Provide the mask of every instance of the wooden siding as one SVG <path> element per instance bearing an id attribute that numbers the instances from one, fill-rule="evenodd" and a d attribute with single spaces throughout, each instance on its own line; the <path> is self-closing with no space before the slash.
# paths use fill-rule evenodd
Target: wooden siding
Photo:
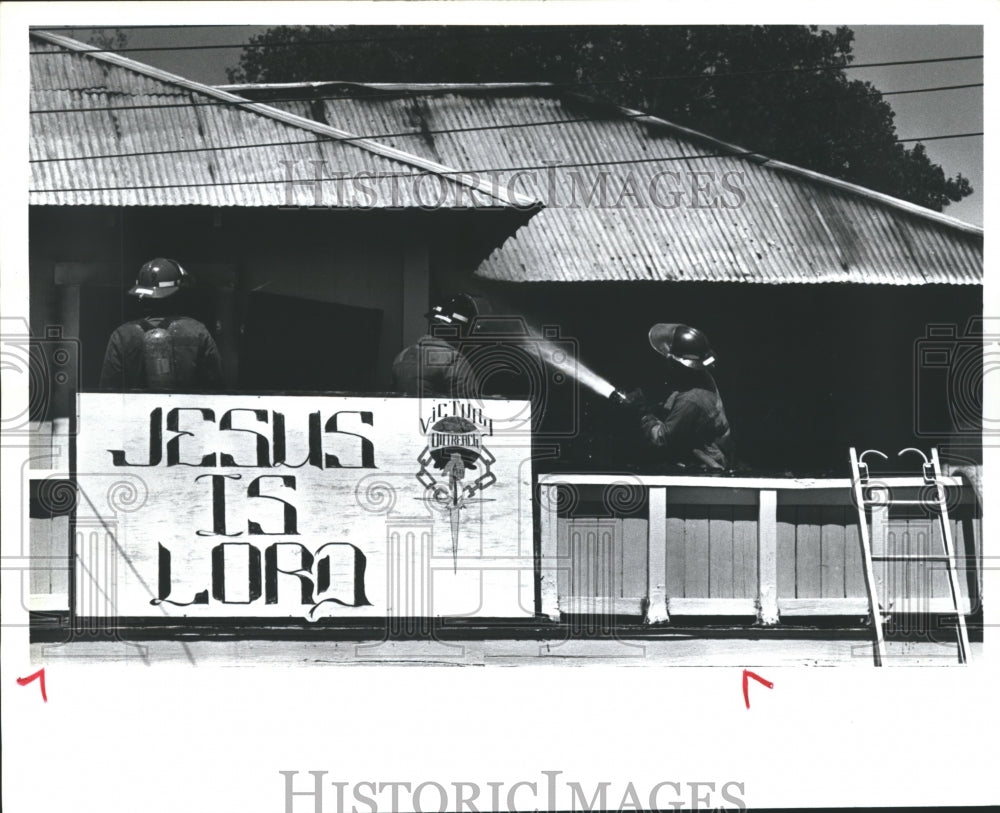
<path id="1" fill-rule="evenodd" d="M 628 599 L 639 601 L 647 595 L 647 547 L 648 523 L 644 519 L 588 518 L 576 520 L 558 522 L 558 557 L 567 566 L 559 568 L 557 578 L 559 597 Z M 630 602 L 620 602 L 621 608 L 632 606 Z"/>
<path id="2" fill-rule="evenodd" d="M 916 613 L 926 612 L 931 602 L 936 599 L 950 600 L 951 595 L 946 566 L 944 562 L 875 562 L 876 580 L 880 582 L 880 592 L 888 599 L 890 611 Z M 886 553 L 916 555 L 941 554 L 944 550 L 940 523 L 936 517 L 918 516 L 895 516 L 894 510 L 889 517 L 885 534 Z M 964 602 L 973 597 L 972 609 L 978 609 L 977 569 L 976 565 L 979 555 L 977 538 L 968 510 L 953 512 L 950 524 L 959 575 L 959 589 Z"/>
<path id="3" fill-rule="evenodd" d="M 858 513 L 842 481 L 787 481 L 762 481 L 757 489 L 751 481 L 696 484 L 689 478 L 677 478 L 674 486 L 665 478 L 647 478 L 646 488 L 665 494 L 660 502 L 648 501 L 645 518 L 587 517 L 595 501 L 586 499 L 587 491 L 598 486 L 594 475 L 571 475 L 584 499 L 556 518 L 560 560 L 566 564 L 558 585 L 558 606 L 580 613 L 588 607 L 619 612 L 659 600 L 654 591 L 643 593 L 642 567 L 649 565 L 649 583 L 652 589 L 655 573 L 664 573 L 666 613 L 657 614 L 655 620 L 668 620 L 668 615 L 737 615 L 759 612 L 763 623 L 775 623 L 774 601 L 781 616 L 866 615 L 869 608 L 863 573 Z M 948 613 L 953 606 L 944 562 L 877 562 L 875 569 L 880 601 L 890 614 Z M 928 506 L 894 506 L 890 510 L 876 507 L 871 516 L 873 553 L 920 555 L 943 552 L 939 520 Z M 973 494 L 951 490 L 951 526 L 961 578 L 961 609 L 966 614 L 980 610 L 979 565 L 981 554 L 980 526 Z M 919 479 L 899 478 L 892 481 L 894 501 L 918 499 Z M 663 541 L 654 541 L 648 529 L 656 518 L 648 513 L 666 504 Z M 767 490 L 778 499 L 765 512 L 759 495 Z M 767 568 L 760 557 L 767 551 Z"/>
<path id="4" fill-rule="evenodd" d="M 757 592 L 757 509 L 749 505 L 712 505 L 679 503 L 668 498 L 667 517 L 667 574 L 668 596 L 678 598 L 756 598 Z"/>
<path id="5" fill-rule="evenodd" d="M 857 512 L 853 507 L 824 505 L 778 505 L 778 598 L 845 598 L 866 596 L 863 578 Z"/>
<path id="6" fill-rule="evenodd" d="M 593 507 L 585 490 L 573 516 L 564 515 L 557 497 L 545 494 L 560 487 L 543 481 L 540 488 L 542 612 L 556 620 L 563 613 L 653 615 L 652 603 L 665 600 L 670 615 L 741 615 L 775 595 L 781 616 L 867 615 L 867 598 L 863 580 L 857 513 L 845 488 L 777 488 L 777 507 L 770 513 L 774 522 L 765 522 L 758 494 L 776 491 L 759 491 L 742 482 L 739 487 L 696 487 L 685 478 L 681 487 L 658 483 L 650 488 L 665 495 L 642 505 L 632 516 L 578 516 Z M 874 565 L 880 594 L 890 614 L 946 613 L 952 604 L 944 563 L 885 562 Z M 66 609 L 69 571 L 63 564 L 69 545 L 68 517 L 29 518 L 31 572 L 28 578 L 32 609 Z M 973 496 L 966 492 L 950 509 L 952 532 L 958 561 L 964 613 L 981 610 L 982 528 Z M 923 507 L 893 507 L 881 530 L 873 533 L 873 550 L 895 554 L 924 554 L 943 551 L 939 523 Z M 660 528 L 657 545 L 649 543 L 653 524 Z M 650 510 L 658 510 L 664 521 L 651 522 Z M 52 560 L 51 571 L 36 565 Z M 896 498 L 913 497 L 902 490 Z M 654 620 L 668 620 L 665 612 Z"/>
<path id="7" fill-rule="evenodd" d="M 863 578 L 857 512 L 854 506 L 785 504 L 778 503 L 778 599 L 834 599 L 867 598 Z M 932 612 L 950 604 L 951 596 L 945 564 L 941 562 L 876 562 L 874 568 L 879 594 L 886 609 L 900 613 Z M 873 554 L 903 554 L 914 555 L 943 554 L 939 518 L 918 506 L 899 506 L 888 509 L 876 508 L 872 539 Z M 971 505 L 966 502 L 951 511 L 951 526 L 960 578 L 961 594 L 968 612 L 978 609 L 978 598 L 968 605 L 969 596 L 978 596 L 976 571 L 979 554 L 979 543 Z"/>
<path id="8" fill-rule="evenodd" d="M 29 548 L 31 563 L 29 574 L 30 610 L 54 610 L 65 609 L 68 594 L 69 516 L 56 516 L 49 518 L 29 518 Z"/>
<path id="9" fill-rule="evenodd" d="M 666 546 L 661 555 L 665 556 L 666 591 L 668 598 L 717 599 L 755 599 L 757 595 L 757 508 L 752 505 L 685 503 L 668 500 L 666 516 Z M 568 598 L 599 597 L 636 598 L 645 596 L 646 584 L 648 522 L 645 518 L 561 518 L 558 522 L 558 557 L 567 566 L 559 571 L 558 583 L 560 602 Z"/>

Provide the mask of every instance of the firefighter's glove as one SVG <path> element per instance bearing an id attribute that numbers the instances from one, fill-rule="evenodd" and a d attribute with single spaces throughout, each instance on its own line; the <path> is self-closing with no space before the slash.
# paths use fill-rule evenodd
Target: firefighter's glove
<path id="1" fill-rule="evenodd" d="M 645 396 L 641 389 L 636 389 L 629 392 L 623 392 L 617 390 L 610 396 L 612 403 L 624 410 L 639 416 L 646 414 L 649 410 Z"/>

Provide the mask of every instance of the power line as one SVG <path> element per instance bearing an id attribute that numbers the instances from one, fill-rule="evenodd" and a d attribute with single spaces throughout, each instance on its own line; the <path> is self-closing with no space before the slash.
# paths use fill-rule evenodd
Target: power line
<path id="1" fill-rule="evenodd" d="M 506 172 L 521 172 L 541 170 L 584 168 L 589 167 L 707 159 L 726 157 L 743 157 L 757 154 L 751 151 L 698 154 L 678 156 L 667 156 L 620 160 L 486 168 L 466 170 L 450 170 L 437 172 L 424 170 L 410 173 L 364 173 L 364 180 L 379 180 L 395 178 L 412 179 L 425 176 L 462 176 L 485 175 Z M 265 180 L 221 182 L 217 181 L 196 183 L 102 187 L 42 189 L 29 191 L 34 193 L 83 192 L 164 189 L 277 184 L 285 185 L 294 184 L 299 186 L 318 183 L 345 182 L 362 176 L 359 172 L 350 177 L 306 178 L 285 178 Z"/>
<path id="2" fill-rule="evenodd" d="M 306 96 L 300 95 L 265 99 L 217 100 L 202 102 L 182 102 L 158 104 L 123 105 L 111 105 L 99 107 L 59 108 L 38 109 L 30 110 L 29 115 L 66 113 L 103 112 L 166 108 L 207 107 L 240 107 L 250 104 L 258 104 L 271 105 L 290 102 L 357 100 L 363 97 L 355 93 L 351 94 L 315 95 Z M 359 82 L 359 90 L 371 90 L 376 92 L 369 98 L 376 100 L 380 100 L 452 93 L 456 92 L 454 87 L 431 88 L 416 90 L 383 92 L 377 88 L 367 88 Z M 970 88 L 983 87 L 984 82 L 883 92 L 877 91 L 884 96 L 955 90 Z M 539 84 L 539 90 L 559 87 L 558 85 Z M 196 91 L 183 91 L 191 94 Z"/>
<path id="3" fill-rule="evenodd" d="M 972 83 L 932 87 L 893 91 L 879 92 L 881 96 L 888 96 L 909 94 L 957 90 L 971 88 L 980 88 L 984 87 L 984 83 L 980 82 L 978 83 Z"/>
<path id="4" fill-rule="evenodd" d="M 168 30 L 198 28 L 230 28 L 235 27 L 217 23 L 205 24 L 186 23 L 182 25 L 175 24 L 143 24 L 115 25 L 111 24 L 101 25 L 96 24 L 59 26 L 30 26 L 28 30 L 45 32 L 56 31 L 88 31 L 117 30 L 127 31 L 138 30 Z"/>
<path id="5" fill-rule="evenodd" d="M 476 30 L 464 31 L 462 26 L 442 26 L 442 32 L 399 36 L 372 37 L 346 37 L 333 39 L 299 40 L 291 42 L 233 43 L 221 43 L 180 46 L 157 46 L 120 48 L 89 48 L 87 53 L 117 53 L 232 49 L 239 48 L 283 48 L 305 46 L 319 46 L 349 44 L 390 44 L 400 42 L 442 41 L 446 45 L 448 41 L 476 39 L 490 39 L 508 37 L 528 38 L 533 37 L 551 38 L 554 33 L 585 34 L 606 29 L 605 25 L 575 28 L 568 26 L 553 26 L 546 29 L 535 26 L 515 26 L 495 27 L 490 30 Z M 101 26 L 81 26 L 56 28 L 42 27 L 33 30 L 40 31 L 83 30 L 101 30 Z M 133 26 L 104 26 L 103 29 L 112 28 L 125 29 Z M 29 54 L 49 54 L 54 52 L 44 51 L 29 51 Z M 446 39 L 440 35 L 445 29 L 449 29 Z M 177 26 L 159 26 L 159 28 L 177 28 Z"/>
<path id="6" fill-rule="evenodd" d="M 945 135 L 929 136 L 917 138 L 897 139 L 897 143 L 919 142 L 961 138 L 980 137 L 985 134 L 982 132 L 971 132 L 967 133 L 953 134 Z"/>
<path id="7" fill-rule="evenodd" d="M 589 82 L 553 83 L 553 86 L 579 86 L 616 85 L 640 82 L 686 79 L 711 79 L 821 71 L 835 71 L 861 68 L 940 63 L 984 59 L 982 54 L 958 56 L 836 65 L 804 66 L 754 71 L 681 74 L 613 80 L 597 80 Z M 110 53 L 201 50 L 255 47 L 297 47 L 336 44 L 348 44 L 350 40 L 308 41 L 289 43 L 199 45 L 183 46 L 161 46 L 145 48 L 106 49 L 92 48 L 80 51 L 57 44 L 52 45 L 63 50 L 32 50 L 28 54 L 41 56 Z M 369 39 L 358 40 L 384 43 L 403 38 Z"/>
<path id="8" fill-rule="evenodd" d="M 607 31 L 606 27 L 575 28 L 570 26 L 548 27 L 509 27 L 497 30 L 455 33 L 460 30 L 453 26 L 448 28 L 448 38 L 443 38 L 436 34 L 424 34 L 390 37 L 351 37 L 322 40 L 304 40 L 289 42 L 199 44 L 186 46 L 159 46 L 124 48 L 89 48 L 83 53 L 119 53 L 232 49 L 254 48 L 258 49 L 308 47 L 326 45 L 361 44 L 367 43 L 390 44 L 396 42 L 441 41 L 446 46 L 448 41 L 516 36 L 520 37 L 533 36 L 552 37 L 554 33 L 584 34 L 596 31 Z M 683 74 L 627 80 L 606 80 L 587 83 L 565 83 L 570 85 L 625 84 L 635 81 L 657 81 L 671 79 L 713 79 L 719 77 L 731 77 L 754 76 L 788 73 L 934 63 L 983 59 L 983 54 L 961 56 L 838 65 L 810 66 L 755 71 L 706 74 Z M 52 55 L 60 52 L 44 50 L 28 51 L 29 55 Z M 70 28 L 38 30 L 74 30 Z M 66 50 L 61 53 L 80 53 L 70 50 Z"/>
<path id="9" fill-rule="evenodd" d="M 447 134 L 482 131 L 515 129 L 589 122 L 591 118 L 575 118 L 569 119 L 504 124 L 417 131 L 406 131 L 341 137 L 317 134 L 312 139 L 265 142 L 257 142 L 250 144 L 199 147 L 84 156 L 65 158 L 32 159 L 28 163 L 40 163 L 111 158 L 136 157 L 147 155 L 163 155 L 221 150 L 235 150 L 248 148 L 318 144 L 327 141 L 350 143 L 356 141 Z M 623 113 L 623 118 L 631 119 L 649 117 L 644 113 Z"/>
<path id="10" fill-rule="evenodd" d="M 589 117 L 576 118 L 467 127 L 445 128 L 429 130 L 380 133 L 339 137 L 316 134 L 315 138 L 245 144 L 150 150 L 94 155 L 53 158 L 31 159 L 28 163 L 49 163 L 120 158 L 197 153 L 283 146 L 308 145 L 320 143 L 324 140 L 347 143 L 359 141 L 475 132 L 508 130 L 591 122 Z M 971 133 L 929 137 L 921 139 L 897 139 L 897 143 L 934 140 L 981 135 L 981 133 Z M 623 119 L 634 119 L 651 118 L 647 113 L 621 113 Z"/>
<path id="11" fill-rule="evenodd" d="M 223 182 L 219 181 L 196 183 L 65 188 L 28 190 L 34 193 L 123 191 L 130 190 L 134 191 L 145 190 L 279 184 L 288 185 L 304 185 L 320 183 L 341 183 L 363 177 L 367 180 L 381 180 L 393 178 L 404 178 L 413 179 L 425 176 L 475 176 L 509 172 L 547 171 L 608 166 L 616 166 L 725 158 L 764 157 L 751 150 L 727 152 L 595 161 L 453 170 L 433 171 L 426 170 L 404 173 L 356 173 L 352 176 L 332 176 L 325 178 L 287 178 L 249 181 L 245 180 Z M 906 139 L 906 141 L 921 141 L 980 136 L 984 133 L 965 133 L 927 137 L 920 139 Z"/>

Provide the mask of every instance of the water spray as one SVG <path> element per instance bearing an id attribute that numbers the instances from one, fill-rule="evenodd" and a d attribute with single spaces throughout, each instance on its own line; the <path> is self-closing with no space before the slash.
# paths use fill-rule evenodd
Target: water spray
<path id="1" fill-rule="evenodd" d="M 517 322 L 518 332 L 509 329 L 496 333 L 498 337 L 514 338 L 520 332 L 520 340 L 536 349 L 544 364 L 592 391 L 603 398 L 607 398 L 616 403 L 628 403 L 628 395 L 618 389 L 606 379 L 594 371 L 567 350 L 565 342 L 557 342 L 541 336 L 539 331 L 528 325 L 522 317 L 509 317 Z M 485 330 L 480 336 L 488 336 L 493 331 Z M 473 333 L 477 333 L 478 325 L 473 328 Z"/>
<path id="2" fill-rule="evenodd" d="M 561 348 L 543 339 L 537 339 L 543 361 L 602 397 L 608 399 L 616 406 L 632 407 L 638 405 L 643 396 L 638 392 L 627 393 L 619 389 L 577 359 L 570 359 Z"/>
<path id="3" fill-rule="evenodd" d="M 582 363 L 579 359 L 570 357 L 563 348 L 556 344 L 547 340 L 533 336 L 532 340 L 536 342 L 543 361 L 550 366 L 601 396 L 605 398 L 612 398 L 617 391 L 614 385 Z"/>

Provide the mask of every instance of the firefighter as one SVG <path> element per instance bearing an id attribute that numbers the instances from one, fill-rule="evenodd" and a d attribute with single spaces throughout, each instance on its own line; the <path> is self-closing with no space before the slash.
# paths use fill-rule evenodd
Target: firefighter
<path id="1" fill-rule="evenodd" d="M 443 299 L 425 315 L 429 323 L 428 334 L 396 355 L 392 367 L 393 389 L 407 396 L 466 398 L 475 392 L 472 368 L 456 347 L 468 335 L 474 320 L 485 306 L 470 294 L 460 293 Z"/>
<path id="2" fill-rule="evenodd" d="M 205 325 L 195 319 L 177 314 L 180 305 L 178 293 L 191 285 L 190 275 L 174 260 L 156 257 L 141 267 L 135 284 L 128 293 L 138 299 L 145 314 L 142 318 L 123 324 L 112 333 L 107 346 L 99 386 L 104 390 L 141 390 L 171 392 L 188 392 L 222 388 L 221 360 L 216 344 Z"/>
<path id="3" fill-rule="evenodd" d="M 716 384 L 709 370 L 715 364 L 715 357 L 707 338 L 700 330 L 681 324 L 660 323 L 653 326 L 649 333 L 649 342 L 653 349 L 668 360 L 668 375 L 663 396 L 648 402 L 640 389 L 618 399 L 637 414 L 644 443 L 653 450 L 657 459 L 676 464 L 722 470 L 732 466 L 732 441 L 729 423 Z"/>

